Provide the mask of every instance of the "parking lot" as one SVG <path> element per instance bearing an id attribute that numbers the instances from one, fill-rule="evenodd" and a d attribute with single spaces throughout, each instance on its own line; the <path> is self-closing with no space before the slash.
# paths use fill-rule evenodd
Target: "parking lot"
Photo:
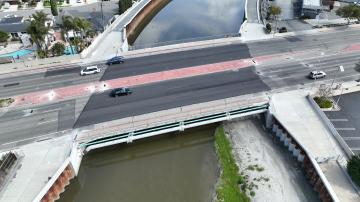
<path id="1" fill-rule="evenodd" d="M 342 95 L 338 103 L 341 109 L 338 111 L 329 111 L 325 112 L 325 113 L 336 129 L 345 141 L 355 154 L 360 154 L 360 92 L 353 93 L 347 94 Z M 339 97 L 334 97 L 334 100 L 337 101 Z"/>

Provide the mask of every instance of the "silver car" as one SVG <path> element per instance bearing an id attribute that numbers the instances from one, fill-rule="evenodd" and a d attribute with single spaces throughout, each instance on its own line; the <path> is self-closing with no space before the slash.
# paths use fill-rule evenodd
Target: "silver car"
<path id="1" fill-rule="evenodd" d="M 317 79 L 326 77 L 326 73 L 322 71 L 312 71 L 311 73 L 310 71 L 309 78 L 313 79 Z"/>
<path id="2" fill-rule="evenodd" d="M 90 66 L 85 68 L 81 70 L 80 74 L 81 76 L 93 74 L 100 73 L 101 70 L 96 65 L 94 66 Z"/>

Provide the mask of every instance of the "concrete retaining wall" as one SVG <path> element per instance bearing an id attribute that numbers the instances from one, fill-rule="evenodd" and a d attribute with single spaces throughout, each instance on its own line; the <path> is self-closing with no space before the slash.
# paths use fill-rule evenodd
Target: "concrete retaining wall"
<path id="1" fill-rule="evenodd" d="M 313 108 L 320 117 L 331 133 L 332 134 L 343 149 L 348 157 L 349 158 L 351 158 L 354 154 L 352 151 L 343 139 L 339 134 L 332 123 L 331 122 L 327 117 L 325 114 L 313 99 L 309 94 L 307 97 L 307 98 L 309 102 Z"/>
<path id="2" fill-rule="evenodd" d="M 33 201 L 33 202 L 46 201 L 53 201 L 58 199 L 60 194 L 64 191 L 65 185 L 66 187 L 69 183 L 70 179 L 72 179 L 75 175 L 70 163 L 69 158 L 67 158 L 64 162 L 43 188 Z"/>
<path id="3" fill-rule="evenodd" d="M 323 201 L 329 201 L 340 202 L 335 192 L 326 178 L 320 167 L 317 162 L 294 137 L 290 134 L 286 128 L 276 117 L 277 116 L 272 115 L 272 124 L 270 129 L 273 133 L 273 135 L 277 137 L 280 141 L 284 142 L 284 144 L 296 159 L 300 162 L 302 162 L 305 171 L 310 183 L 319 194 L 320 199 Z"/>

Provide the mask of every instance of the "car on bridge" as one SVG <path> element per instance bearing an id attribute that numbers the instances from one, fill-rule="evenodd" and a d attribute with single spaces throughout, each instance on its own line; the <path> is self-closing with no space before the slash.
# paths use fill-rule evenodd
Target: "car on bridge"
<path id="1" fill-rule="evenodd" d="M 91 66 L 85 67 L 85 68 L 81 70 L 80 75 L 82 76 L 89 75 L 93 74 L 100 73 L 101 70 L 100 69 L 98 66 L 94 65 L 95 66 Z"/>
<path id="2" fill-rule="evenodd" d="M 106 64 L 108 65 L 117 64 L 124 63 L 124 57 L 120 56 L 116 56 L 112 58 L 111 58 L 108 60 L 107 60 Z"/>
<path id="3" fill-rule="evenodd" d="M 111 97 L 121 96 L 128 95 L 132 94 L 132 90 L 128 88 L 124 87 L 120 88 L 117 88 L 112 90 L 110 94 Z"/>
<path id="4" fill-rule="evenodd" d="M 310 71 L 309 78 L 314 79 L 324 78 L 326 77 L 326 73 L 323 71 L 312 71 L 311 73 Z"/>

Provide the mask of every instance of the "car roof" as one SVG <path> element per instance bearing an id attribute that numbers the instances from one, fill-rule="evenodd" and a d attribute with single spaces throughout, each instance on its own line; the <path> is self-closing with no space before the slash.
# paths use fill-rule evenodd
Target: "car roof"
<path id="1" fill-rule="evenodd" d="M 312 74 L 316 74 L 320 73 L 325 74 L 325 72 L 321 71 L 311 71 Z"/>
<path id="2" fill-rule="evenodd" d="M 84 69 L 89 69 L 98 68 L 95 64 L 94 66 L 89 66 Z"/>

